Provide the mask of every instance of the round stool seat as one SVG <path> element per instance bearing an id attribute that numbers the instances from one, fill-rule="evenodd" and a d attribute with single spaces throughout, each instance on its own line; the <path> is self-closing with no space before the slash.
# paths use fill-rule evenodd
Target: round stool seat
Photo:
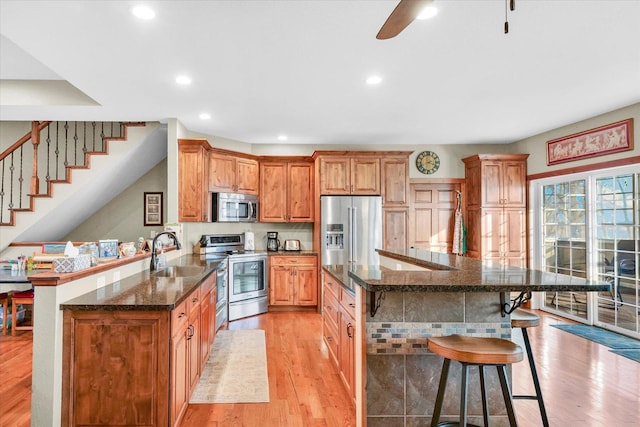
<path id="1" fill-rule="evenodd" d="M 509 364 L 518 362 L 523 359 L 523 352 L 521 347 L 517 344 L 509 340 L 499 338 L 479 337 L 456 335 L 433 337 L 428 338 L 428 349 L 434 353 L 448 359 L 474 364 Z"/>
<path id="2" fill-rule="evenodd" d="M 517 309 L 512 312 L 510 316 L 512 328 L 521 328 L 534 327 L 538 326 L 540 322 L 540 318 L 537 314 L 521 309 Z"/>
<path id="3" fill-rule="evenodd" d="M 7 293 L 0 293 L 0 300 L 5 299 L 9 296 L 8 295 Z"/>

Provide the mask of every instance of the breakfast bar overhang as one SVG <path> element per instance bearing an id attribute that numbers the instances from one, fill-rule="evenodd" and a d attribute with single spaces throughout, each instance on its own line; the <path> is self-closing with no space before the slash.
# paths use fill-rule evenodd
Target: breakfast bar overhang
<path id="1" fill-rule="evenodd" d="M 483 262 L 476 259 L 409 248 L 406 253 L 379 250 L 380 265 L 324 265 L 323 271 L 339 281 L 356 298 L 356 405 L 358 426 L 403 426 L 427 424 L 431 420 L 443 359 L 427 351 L 427 339 L 431 336 L 458 334 L 484 337 L 511 338 L 510 312 L 527 299 L 534 292 L 557 291 L 609 291 L 609 285 L 570 276 Z M 460 367 L 453 364 L 449 375 L 450 385 L 447 389 L 441 420 L 454 422 L 458 417 Z M 497 375 L 487 375 L 492 425 L 506 425 L 507 420 Z M 482 410 L 479 391 L 473 384 L 470 388 L 469 407 L 470 423 L 482 425 Z M 470 385 L 477 381 L 477 373 L 472 373 Z"/>

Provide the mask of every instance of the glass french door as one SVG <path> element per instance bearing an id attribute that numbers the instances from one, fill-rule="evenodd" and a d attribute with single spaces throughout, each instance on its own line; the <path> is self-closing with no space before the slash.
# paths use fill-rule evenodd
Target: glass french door
<path id="1" fill-rule="evenodd" d="M 588 293 L 584 292 L 546 292 L 541 303 L 543 309 L 577 320 L 640 337 L 640 272 L 637 266 L 640 260 L 640 175 L 637 165 L 612 170 L 552 178 L 532 183 L 533 206 L 532 247 L 532 266 L 543 270 L 611 283 L 611 292 Z"/>

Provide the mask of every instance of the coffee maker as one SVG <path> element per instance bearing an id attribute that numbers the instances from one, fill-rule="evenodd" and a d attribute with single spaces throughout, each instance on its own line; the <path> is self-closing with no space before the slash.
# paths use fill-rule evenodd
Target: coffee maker
<path id="1" fill-rule="evenodd" d="M 267 232 L 267 250 L 270 251 L 278 251 L 279 246 L 278 233 L 279 232 Z"/>

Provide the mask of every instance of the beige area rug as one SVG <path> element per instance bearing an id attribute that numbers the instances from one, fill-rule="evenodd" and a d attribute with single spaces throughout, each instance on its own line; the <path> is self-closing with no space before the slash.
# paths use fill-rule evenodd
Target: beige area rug
<path id="1" fill-rule="evenodd" d="M 267 369 L 265 334 L 264 330 L 222 330 L 217 333 L 212 350 L 201 376 L 189 403 L 250 403 L 269 402 L 269 389 Z"/>

